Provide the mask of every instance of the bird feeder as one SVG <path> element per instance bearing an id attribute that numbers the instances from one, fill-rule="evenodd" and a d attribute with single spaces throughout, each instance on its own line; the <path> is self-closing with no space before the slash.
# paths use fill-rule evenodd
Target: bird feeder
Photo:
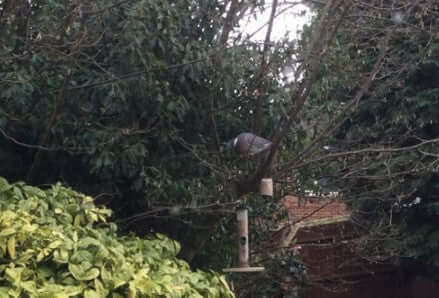
<path id="1" fill-rule="evenodd" d="M 264 271 L 264 267 L 250 267 L 249 262 L 249 252 L 248 229 L 248 209 L 241 209 L 237 211 L 237 218 L 238 250 L 238 254 L 237 267 L 223 269 L 223 272 L 259 272 Z"/>
<path id="2" fill-rule="evenodd" d="M 273 182 L 272 178 L 263 178 L 260 183 L 260 188 L 259 190 L 261 195 L 268 196 L 273 196 Z"/>

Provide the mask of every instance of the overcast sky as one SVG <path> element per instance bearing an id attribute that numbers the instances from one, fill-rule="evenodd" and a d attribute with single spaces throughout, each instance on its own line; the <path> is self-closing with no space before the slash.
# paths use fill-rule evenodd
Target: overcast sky
<path id="1" fill-rule="evenodd" d="M 271 40 L 278 40 L 288 34 L 289 39 L 295 39 L 297 31 L 301 29 L 303 25 L 310 22 L 312 16 L 309 10 L 305 5 L 299 4 L 293 6 L 290 4 L 285 4 L 284 1 L 280 0 L 277 9 L 277 13 L 280 13 L 275 20 L 271 37 Z M 252 34 L 262 26 L 268 22 L 271 11 L 271 1 L 267 1 L 267 9 L 262 13 L 258 15 L 256 20 L 252 18 L 246 22 L 241 24 L 243 31 Z M 266 25 L 263 29 L 258 31 L 251 39 L 254 41 L 264 41 L 267 28 Z"/>

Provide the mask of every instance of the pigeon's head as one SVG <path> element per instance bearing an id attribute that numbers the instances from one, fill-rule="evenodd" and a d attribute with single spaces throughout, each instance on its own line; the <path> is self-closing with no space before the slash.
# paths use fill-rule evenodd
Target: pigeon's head
<path id="1" fill-rule="evenodd" d="M 236 136 L 235 138 L 227 142 L 224 142 L 222 147 L 225 150 L 230 150 L 236 147 L 236 146 L 238 142 L 238 138 Z"/>

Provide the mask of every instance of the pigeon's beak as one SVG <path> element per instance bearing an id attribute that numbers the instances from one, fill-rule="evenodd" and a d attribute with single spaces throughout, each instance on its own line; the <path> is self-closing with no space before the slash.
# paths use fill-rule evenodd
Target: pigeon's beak
<path id="1" fill-rule="evenodd" d="M 230 141 L 222 143 L 222 150 L 228 150 L 233 148 L 234 147 L 233 140 Z"/>

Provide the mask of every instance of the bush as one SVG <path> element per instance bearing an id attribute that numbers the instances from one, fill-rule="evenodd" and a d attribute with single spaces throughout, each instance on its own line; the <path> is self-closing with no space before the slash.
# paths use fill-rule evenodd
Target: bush
<path id="1" fill-rule="evenodd" d="M 0 297 L 194 297 L 234 297 L 223 277 L 213 272 L 191 271 L 187 263 L 175 257 L 180 248 L 178 243 L 162 235 L 157 235 L 148 239 L 143 239 L 133 236 L 117 236 L 115 224 L 106 222 L 112 212 L 108 209 L 95 207 L 92 198 L 57 184 L 46 190 L 41 189 L 20 183 L 10 184 L 0 176 Z"/>

